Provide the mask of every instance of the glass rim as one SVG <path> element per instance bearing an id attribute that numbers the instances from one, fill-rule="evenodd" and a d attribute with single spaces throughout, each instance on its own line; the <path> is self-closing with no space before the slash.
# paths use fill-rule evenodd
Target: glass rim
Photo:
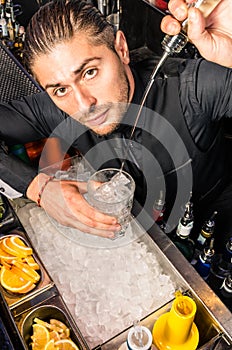
<path id="1" fill-rule="evenodd" d="M 120 169 L 121 168 L 104 168 L 106 169 L 101 169 L 97 171 L 91 175 L 87 182 L 87 192 L 88 194 L 93 191 L 90 190 L 89 192 L 90 187 L 90 183 L 91 181 L 95 181 L 94 178 L 94 176 L 98 173 L 102 173 L 106 170 L 114 171 L 117 173 L 121 172 L 130 179 L 130 186 L 131 186 L 130 190 L 132 198 L 134 196 L 135 186 L 135 182 L 133 178 L 129 173 L 125 171 Z M 113 202 L 107 203 L 109 205 L 114 205 L 118 203 L 120 203 L 128 198 L 125 199 Z M 100 203 L 104 203 L 106 202 L 96 199 L 93 200 Z M 109 180 L 110 182 L 110 179 Z"/>

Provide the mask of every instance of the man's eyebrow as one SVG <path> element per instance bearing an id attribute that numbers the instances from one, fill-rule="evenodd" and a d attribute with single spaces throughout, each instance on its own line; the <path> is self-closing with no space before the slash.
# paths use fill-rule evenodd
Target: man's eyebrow
<path id="1" fill-rule="evenodd" d="M 101 58 L 96 56 L 95 58 L 95 56 L 90 58 L 85 59 L 81 65 L 76 69 L 74 69 L 76 70 L 72 73 L 76 75 L 78 74 L 84 69 L 86 65 L 92 61 L 97 60 L 101 60 Z M 45 90 L 49 88 L 60 87 L 58 86 L 64 85 L 60 83 L 56 83 L 54 84 L 46 84 L 45 86 Z"/>

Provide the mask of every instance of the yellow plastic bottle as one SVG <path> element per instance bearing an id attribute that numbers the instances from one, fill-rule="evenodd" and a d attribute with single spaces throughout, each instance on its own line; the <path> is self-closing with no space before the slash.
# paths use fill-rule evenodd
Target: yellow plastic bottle
<path id="1" fill-rule="evenodd" d="M 199 342 L 199 333 L 197 328 L 194 322 L 194 318 L 196 313 L 196 304 L 193 299 L 187 296 L 183 296 L 181 293 L 177 293 L 176 298 L 173 303 L 170 311 L 160 316 L 154 325 L 152 333 L 153 338 L 153 342 L 159 350 L 196 350 Z"/>

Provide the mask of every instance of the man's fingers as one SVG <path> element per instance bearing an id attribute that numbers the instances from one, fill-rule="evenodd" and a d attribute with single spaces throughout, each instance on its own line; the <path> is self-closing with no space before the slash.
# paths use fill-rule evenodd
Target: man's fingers
<path id="1" fill-rule="evenodd" d="M 168 15 L 164 17 L 163 18 L 161 22 L 161 30 L 165 33 L 171 35 L 175 35 L 179 33 L 181 29 L 181 24 L 171 16 L 169 15 Z"/>
<path id="2" fill-rule="evenodd" d="M 87 226 L 80 222 L 78 222 L 71 225 L 71 226 L 78 229 L 83 232 L 89 234 L 111 239 L 115 237 L 115 232 L 113 231 L 109 231 L 96 228 L 91 228 L 88 226 Z"/>
<path id="3" fill-rule="evenodd" d="M 183 0 L 172 0 L 168 5 L 169 10 L 176 19 L 181 22 L 186 19 L 186 18 L 188 14 L 187 6 L 185 1 Z"/>
<path id="4" fill-rule="evenodd" d="M 204 37 L 207 33 L 205 29 L 205 20 L 200 11 L 201 10 L 199 10 L 195 8 L 191 8 L 190 10 L 189 8 L 188 23 L 188 35 L 189 39 L 193 42 L 198 42 L 196 41 L 208 39 L 208 36 Z"/>
<path id="5" fill-rule="evenodd" d="M 77 216 L 81 214 L 82 216 L 82 220 L 85 216 L 86 220 L 85 224 L 87 224 L 87 219 L 89 223 L 90 223 L 94 221 L 105 224 L 106 225 L 113 225 L 115 230 L 117 227 L 117 220 L 115 217 L 102 213 L 91 206 L 81 194 L 76 194 L 75 198 L 79 197 L 78 200 L 78 207 L 75 202 L 76 201 L 72 201 L 72 203 L 70 203 L 71 207 L 71 211 Z"/>

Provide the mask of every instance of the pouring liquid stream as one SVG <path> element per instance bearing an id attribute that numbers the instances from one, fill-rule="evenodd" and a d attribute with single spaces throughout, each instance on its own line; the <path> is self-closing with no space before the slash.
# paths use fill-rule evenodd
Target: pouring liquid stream
<path id="1" fill-rule="evenodd" d="M 167 35 L 164 38 L 161 44 L 164 51 L 163 54 L 154 68 L 152 72 L 141 100 L 140 106 L 136 116 L 134 124 L 132 128 L 130 136 L 124 154 L 124 159 L 121 164 L 120 173 L 122 172 L 125 165 L 125 161 L 128 155 L 129 150 L 131 146 L 131 142 L 145 103 L 152 86 L 157 75 L 169 56 L 171 55 L 180 53 L 187 43 L 188 42 L 188 38 L 186 33 L 188 21 L 188 17 L 186 20 L 182 22 L 182 29 L 179 34 L 173 36 Z M 197 0 L 189 4 L 188 3 L 188 8 L 192 7 L 199 8 L 206 18 L 218 4 L 222 0 Z"/>
<path id="2" fill-rule="evenodd" d="M 143 96 L 141 100 L 140 106 L 135 119 L 134 125 L 133 125 L 129 139 L 129 141 L 126 147 L 126 149 L 124 153 L 124 160 L 123 160 L 121 165 L 120 172 L 123 170 L 125 164 L 125 160 L 127 157 L 131 145 L 130 141 L 132 140 L 134 133 L 140 117 L 148 95 L 154 82 L 155 78 L 157 75 L 159 71 L 168 57 L 169 55 L 169 53 L 165 52 L 164 53 L 159 61 L 155 67 L 150 77 L 145 90 Z"/>

